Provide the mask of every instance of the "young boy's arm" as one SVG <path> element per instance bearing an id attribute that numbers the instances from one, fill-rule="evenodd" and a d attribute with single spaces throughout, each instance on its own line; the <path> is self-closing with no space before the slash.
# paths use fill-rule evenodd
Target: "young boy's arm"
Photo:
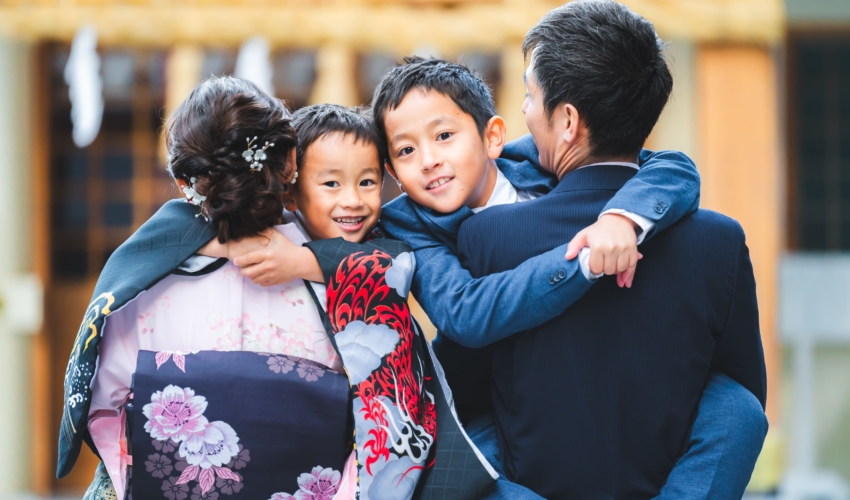
<path id="1" fill-rule="evenodd" d="M 698 208 L 700 197 L 700 176 L 693 161 L 683 153 L 675 151 L 651 151 L 644 148 L 638 156 L 639 173 L 625 185 L 605 207 L 602 213 L 631 213 L 651 223 L 643 237 L 648 237 L 652 232 L 663 230 Z M 501 156 L 497 161 L 500 168 L 516 187 L 540 193 L 547 193 L 558 184 L 557 178 L 543 169 L 539 164 L 539 153 L 531 135 L 527 134 L 505 145 Z"/>

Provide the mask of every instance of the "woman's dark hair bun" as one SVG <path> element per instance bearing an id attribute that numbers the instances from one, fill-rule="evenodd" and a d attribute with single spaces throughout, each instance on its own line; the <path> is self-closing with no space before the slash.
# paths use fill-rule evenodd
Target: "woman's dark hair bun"
<path id="1" fill-rule="evenodd" d="M 252 83 L 238 78 L 228 76 L 210 78 L 199 85 L 169 118 L 166 124 L 166 143 L 168 154 L 168 168 L 174 179 L 181 179 L 190 184 L 193 177 L 195 192 L 207 198 L 200 204 L 202 212 L 217 230 L 218 239 L 221 243 L 258 233 L 281 222 L 285 197 L 285 186 L 295 173 L 295 163 L 290 161 L 290 153 L 297 143 L 297 136 L 291 124 L 290 114 L 283 102 L 266 94 Z M 242 156 L 248 148 L 247 140 L 256 137 L 257 151 L 267 142 L 275 145 L 266 149 L 262 170 L 252 170 L 251 163 Z"/>

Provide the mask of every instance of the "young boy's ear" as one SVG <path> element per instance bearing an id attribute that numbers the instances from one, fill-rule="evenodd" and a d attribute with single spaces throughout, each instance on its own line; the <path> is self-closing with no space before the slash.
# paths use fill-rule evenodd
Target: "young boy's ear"
<path id="1" fill-rule="evenodd" d="M 399 187 L 402 192 L 405 192 L 404 187 L 400 181 L 391 164 L 387 160 L 386 162 L 385 160 L 384 165 L 387 171 L 394 180 L 395 180 Z"/>
<path id="2" fill-rule="evenodd" d="M 483 138 L 487 152 L 488 158 L 495 159 L 500 156 L 505 145 L 506 133 L 506 123 L 502 117 L 496 115 L 491 118 L 486 125 L 483 132 Z"/>

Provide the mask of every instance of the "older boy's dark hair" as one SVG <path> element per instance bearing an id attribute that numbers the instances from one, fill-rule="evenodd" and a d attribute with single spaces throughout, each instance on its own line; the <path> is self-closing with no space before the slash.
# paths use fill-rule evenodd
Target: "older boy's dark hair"
<path id="1" fill-rule="evenodd" d="M 490 87 L 475 72 L 465 65 L 434 58 L 425 58 L 414 56 L 404 58 L 402 64 L 392 69 L 378 84 L 373 95 L 372 108 L 376 126 L 382 138 L 387 141 L 384 117 L 386 113 L 396 108 L 410 91 L 417 88 L 427 91 L 433 90 L 447 96 L 463 111 L 472 117 L 481 135 L 489 120 L 497 114 Z M 384 159 L 389 158 L 387 151 L 384 151 Z"/>
<path id="2" fill-rule="evenodd" d="M 380 154 L 384 151 L 383 141 L 376 128 L 369 109 L 361 107 L 350 108 L 334 104 L 318 104 L 299 109 L 292 115 L 292 124 L 298 136 L 298 145 L 296 153 L 297 167 L 302 169 L 305 159 L 305 153 L 311 144 L 331 133 L 339 132 L 344 135 L 352 135 L 356 141 L 374 145 Z"/>
<path id="3" fill-rule="evenodd" d="M 550 119 L 557 106 L 566 103 L 574 105 L 590 131 L 591 154 L 595 156 L 637 155 L 657 121 L 671 93 L 673 81 L 663 53 L 664 47 L 652 24 L 625 6 L 613 0 L 576 0 L 551 11 L 525 36 L 523 52 L 526 57 L 531 55 L 534 77 L 542 92 L 545 110 Z"/>

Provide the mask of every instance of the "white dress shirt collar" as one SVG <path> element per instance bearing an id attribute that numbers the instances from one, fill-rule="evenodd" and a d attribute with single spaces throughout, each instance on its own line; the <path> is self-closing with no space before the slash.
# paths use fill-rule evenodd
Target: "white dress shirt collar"
<path id="1" fill-rule="evenodd" d="M 511 184 L 503 173 L 497 168 L 497 176 L 494 188 L 490 197 L 484 206 L 476 208 L 472 208 L 473 213 L 478 213 L 493 206 L 499 205 L 517 203 L 518 199 L 517 189 Z"/>

